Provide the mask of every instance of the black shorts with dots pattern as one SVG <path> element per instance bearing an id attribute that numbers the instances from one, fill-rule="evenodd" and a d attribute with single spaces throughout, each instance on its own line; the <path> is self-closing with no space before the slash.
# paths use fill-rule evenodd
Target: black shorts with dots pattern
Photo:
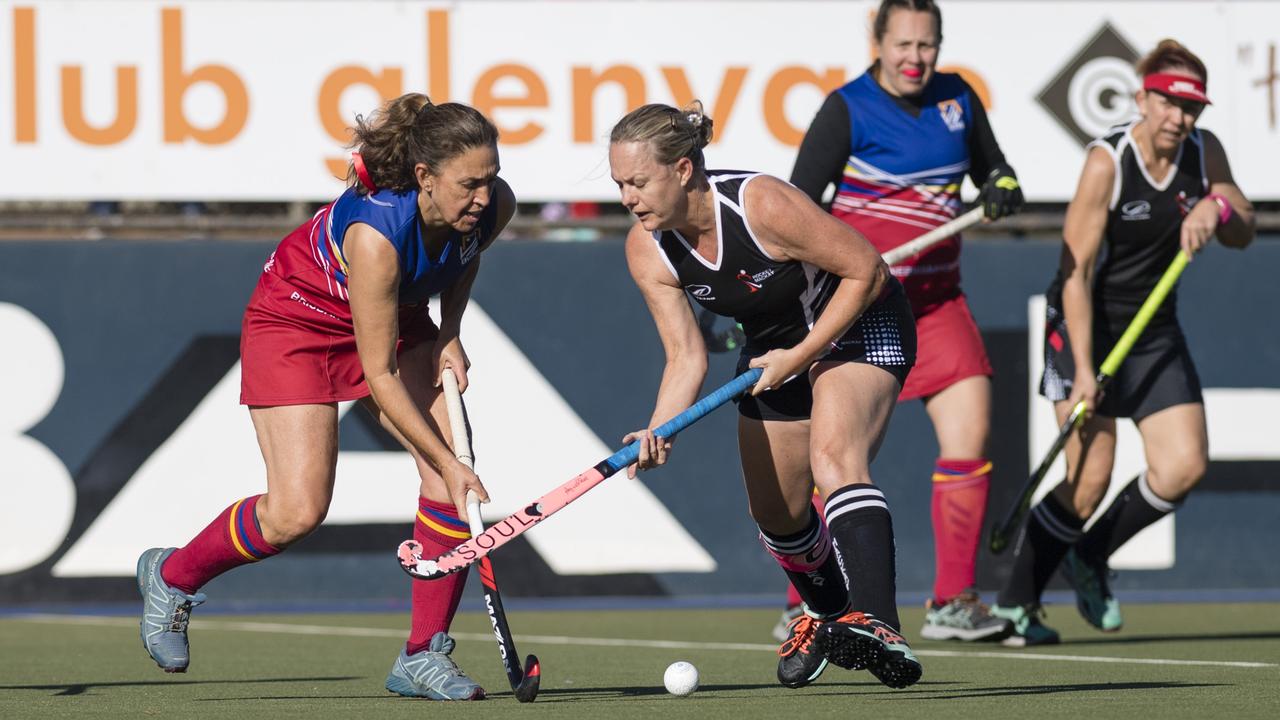
<path id="1" fill-rule="evenodd" d="M 901 389 L 916 359 L 916 336 L 914 319 L 904 292 L 899 282 L 893 279 L 884 293 L 832 346 L 820 362 L 854 362 L 878 366 L 893 375 Z M 796 376 L 779 387 L 754 396 L 746 395 L 737 401 L 740 415 L 758 420 L 789 421 L 805 420 L 810 417 L 812 406 L 812 387 L 808 374 Z M 746 372 L 751 360 L 765 353 L 766 349 L 752 348 L 749 342 L 738 358 L 737 373 Z"/>

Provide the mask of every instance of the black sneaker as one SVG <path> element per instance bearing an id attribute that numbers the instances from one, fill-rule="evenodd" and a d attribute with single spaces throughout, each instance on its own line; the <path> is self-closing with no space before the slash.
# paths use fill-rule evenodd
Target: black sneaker
<path id="1" fill-rule="evenodd" d="M 820 676 L 828 664 L 827 659 L 814 651 L 813 641 L 821 624 L 819 620 L 804 612 L 787 624 L 787 636 L 779 648 L 778 653 L 779 657 L 777 675 L 779 682 L 784 686 L 791 688 L 799 688 L 809 684 Z"/>
<path id="2" fill-rule="evenodd" d="M 902 636 L 890 626 L 871 615 L 855 611 L 822 623 L 814 642 L 817 651 L 839 667 L 854 670 L 868 669 L 883 685 L 898 689 L 907 687 L 917 682 L 922 675 L 923 669 Z"/>

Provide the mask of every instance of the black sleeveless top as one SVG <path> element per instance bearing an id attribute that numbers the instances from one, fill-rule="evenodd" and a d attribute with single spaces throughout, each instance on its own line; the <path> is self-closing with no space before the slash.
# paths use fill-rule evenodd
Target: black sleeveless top
<path id="1" fill-rule="evenodd" d="M 1106 150 L 1115 164 L 1115 178 L 1104 235 L 1104 241 L 1093 283 L 1094 331 L 1096 336 L 1118 339 L 1179 251 L 1181 223 L 1192 207 L 1207 193 L 1208 181 L 1204 171 L 1202 137 L 1195 129 L 1178 149 L 1174 163 L 1167 176 L 1161 179 L 1151 178 L 1131 133 L 1136 122 L 1114 128 L 1110 134 L 1091 143 L 1089 147 L 1100 147 Z M 1154 315 L 1143 337 L 1177 332 L 1175 287 Z M 1048 293 L 1049 302 L 1060 308 L 1062 279 L 1060 270 Z"/>
<path id="2" fill-rule="evenodd" d="M 744 199 L 746 185 L 760 173 L 708 169 L 707 177 L 713 192 L 716 213 L 717 255 L 715 262 L 708 262 L 696 253 L 689 242 L 675 229 L 653 233 L 661 255 L 670 270 L 693 299 L 713 313 L 734 318 L 743 328 L 748 352 L 795 346 L 806 336 L 834 292 L 840 279 L 810 264 L 796 261 L 779 261 L 770 257 L 755 237 L 747 220 Z"/>

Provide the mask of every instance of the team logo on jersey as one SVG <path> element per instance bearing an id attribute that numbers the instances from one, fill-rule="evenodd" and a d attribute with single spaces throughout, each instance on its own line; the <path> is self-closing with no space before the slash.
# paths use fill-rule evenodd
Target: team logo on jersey
<path id="1" fill-rule="evenodd" d="M 277 252 L 273 251 L 270 256 L 268 260 L 263 267 L 263 272 L 266 273 L 271 271 L 274 266 Z"/>
<path id="2" fill-rule="evenodd" d="M 714 300 L 715 296 L 710 286 L 702 284 L 694 284 L 686 287 L 686 289 L 695 299 L 705 301 Z"/>
<path id="3" fill-rule="evenodd" d="M 464 237 L 461 243 L 460 254 L 460 262 L 463 264 L 470 262 L 476 255 L 480 246 L 480 232 L 476 231 Z"/>
<path id="4" fill-rule="evenodd" d="M 739 271 L 737 278 L 745 284 L 749 289 L 750 294 L 756 292 L 762 288 L 763 282 L 773 275 L 777 271 L 771 267 L 759 272 L 751 275 L 744 270 Z"/>
<path id="5" fill-rule="evenodd" d="M 965 127 L 965 122 L 963 116 L 963 108 L 957 100 L 953 99 L 948 99 L 937 104 L 941 118 L 948 129 L 952 132 L 957 132 L 962 131 Z"/>
<path id="6" fill-rule="evenodd" d="M 1121 208 L 1120 212 L 1120 216 L 1123 221 L 1140 221 L 1150 219 L 1150 213 L 1151 207 L 1149 202 L 1144 200 L 1137 200 L 1125 203 Z"/>
<path id="7" fill-rule="evenodd" d="M 1201 198 L 1188 196 L 1185 191 L 1180 191 L 1177 196 L 1176 200 L 1181 216 L 1185 218 Z"/>

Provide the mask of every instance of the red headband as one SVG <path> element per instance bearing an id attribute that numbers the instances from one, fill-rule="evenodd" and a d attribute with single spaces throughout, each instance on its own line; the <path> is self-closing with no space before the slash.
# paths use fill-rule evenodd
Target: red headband
<path id="1" fill-rule="evenodd" d="M 1189 76 L 1164 73 L 1152 73 L 1143 78 L 1143 89 L 1156 91 L 1166 95 L 1206 104 L 1212 104 L 1206 94 L 1205 84 L 1199 80 Z"/>
<path id="2" fill-rule="evenodd" d="M 377 192 L 377 188 L 366 168 L 360 153 L 356 152 L 352 152 L 352 162 L 359 182 L 366 187 L 369 192 Z"/>

